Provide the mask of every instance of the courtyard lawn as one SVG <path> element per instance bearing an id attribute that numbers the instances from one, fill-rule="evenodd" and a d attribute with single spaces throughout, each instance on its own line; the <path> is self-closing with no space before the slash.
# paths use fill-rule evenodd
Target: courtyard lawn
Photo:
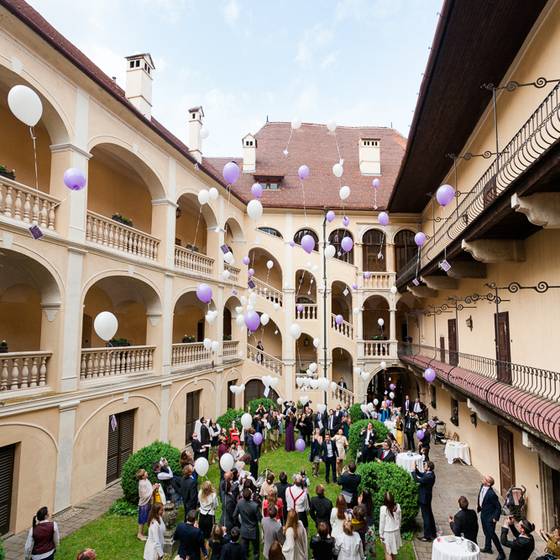
<path id="1" fill-rule="evenodd" d="M 129 517 L 106 514 L 99 519 L 90 523 L 64 539 L 56 555 L 57 560 L 75 560 L 77 552 L 82 549 L 88 547 L 94 548 L 97 553 L 98 560 L 141 560 L 144 544 L 136 539 L 136 517 Z M 315 486 L 320 483 L 325 485 L 327 497 L 334 503 L 339 492 L 339 487 L 333 483 L 326 485 L 324 479 L 324 466 L 321 464 L 320 477 L 311 477 L 311 464 L 308 460 L 309 453 L 307 449 L 304 453 L 294 452 L 288 453 L 281 449 L 263 455 L 260 460 L 259 465 L 261 472 L 268 467 L 276 474 L 283 470 L 287 472 L 289 477 L 304 468 L 310 479 L 310 492 L 313 496 Z M 398 560 L 415 560 L 414 551 L 410 540 L 403 540 L 403 545 L 398 556 Z M 216 464 L 211 466 L 208 477 L 217 488 L 219 480 L 219 470 Z M 384 556 L 383 549 L 378 541 L 377 554 L 378 560 L 382 560 Z M 310 518 L 309 536 L 315 535 L 315 524 Z M 182 508 L 178 515 L 181 521 L 183 515 Z"/>

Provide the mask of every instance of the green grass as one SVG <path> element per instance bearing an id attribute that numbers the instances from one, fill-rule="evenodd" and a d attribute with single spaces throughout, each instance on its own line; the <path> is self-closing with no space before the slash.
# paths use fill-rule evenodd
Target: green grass
<path id="1" fill-rule="evenodd" d="M 75 560 L 77 552 L 84 548 L 90 547 L 96 549 L 98 560 L 116 560 L 141 559 L 143 551 L 144 544 L 136 539 L 136 517 L 125 517 L 107 514 L 97 520 L 90 523 L 63 540 L 56 556 L 57 560 Z M 334 503 L 339 492 L 339 486 L 332 483 L 327 486 L 324 479 L 324 465 L 321 465 L 319 477 L 311 477 L 311 464 L 308 460 L 308 450 L 302 453 L 296 452 L 288 453 L 282 449 L 262 455 L 259 464 L 261 472 L 267 467 L 277 474 L 283 469 L 290 476 L 304 468 L 310 478 L 310 490 L 313 495 L 316 484 L 321 483 L 325 485 L 327 497 Z M 410 540 L 403 540 L 403 546 L 399 552 L 398 560 L 415 560 L 413 548 Z M 217 465 L 213 465 L 208 473 L 208 477 L 217 488 L 219 480 L 219 470 Z M 382 547 L 378 542 L 377 551 L 377 560 L 381 560 L 385 557 Z M 310 537 L 315 534 L 315 524 L 310 518 L 308 533 Z M 183 515 L 181 510 L 178 520 L 181 520 Z"/>

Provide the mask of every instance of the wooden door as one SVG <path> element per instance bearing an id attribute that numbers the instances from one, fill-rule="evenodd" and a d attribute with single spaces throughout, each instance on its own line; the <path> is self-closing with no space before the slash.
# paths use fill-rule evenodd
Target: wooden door
<path id="1" fill-rule="evenodd" d="M 236 380 L 232 380 L 228 382 L 227 391 L 227 408 L 230 409 L 235 409 L 236 407 L 236 396 L 235 394 L 231 392 L 230 387 L 237 384 L 237 378 Z M 225 427 L 228 428 L 230 427 Z"/>
<path id="2" fill-rule="evenodd" d="M 185 435 L 185 444 L 190 443 L 196 422 L 200 417 L 200 398 L 201 390 L 193 391 L 186 394 L 186 412 Z"/>
<path id="3" fill-rule="evenodd" d="M 440 336 L 440 361 L 444 363 L 446 362 L 445 340 L 446 339 L 442 336 Z"/>
<path id="4" fill-rule="evenodd" d="M 449 364 L 454 366 L 458 365 L 458 346 L 457 327 L 457 323 L 456 319 L 448 319 L 448 336 L 449 358 Z"/>
<path id="5" fill-rule="evenodd" d="M 504 497 L 509 488 L 515 485 L 515 470 L 514 457 L 513 434 L 508 430 L 502 426 L 498 426 L 498 443 L 499 459 L 500 483 L 502 496 Z"/>
<path id="6" fill-rule="evenodd" d="M 12 494 L 14 472 L 15 445 L 0 447 L 0 536 L 8 533 L 10 529 L 10 522 Z"/>
<path id="7" fill-rule="evenodd" d="M 510 385 L 512 381 L 511 368 L 510 338 L 509 317 L 508 311 L 495 314 L 495 338 L 496 350 L 497 370 L 497 380 Z"/>
<path id="8" fill-rule="evenodd" d="M 551 468 L 552 486 L 552 511 L 553 521 L 549 526 L 560 526 L 560 471 Z"/>
<path id="9" fill-rule="evenodd" d="M 82 337 L 82 348 L 91 348 L 92 333 L 93 325 L 93 321 L 92 317 L 86 314 L 83 314 Z"/>
<path id="10" fill-rule="evenodd" d="M 261 380 L 251 380 L 246 384 L 244 394 L 244 408 L 246 408 L 251 400 L 253 400 L 264 397 L 264 392 L 265 388 Z M 275 390 L 271 388 L 269 391 L 268 398 L 277 401 L 278 395 Z"/>
<path id="11" fill-rule="evenodd" d="M 107 464 L 106 483 L 108 484 L 116 480 L 120 477 L 123 465 L 133 452 L 134 432 L 134 418 L 135 410 L 131 410 L 122 413 L 110 416 L 108 422 L 108 441 Z"/>
<path id="12" fill-rule="evenodd" d="M 204 319 L 197 321 L 197 342 L 201 342 L 205 339 L 204 332 Z"/>

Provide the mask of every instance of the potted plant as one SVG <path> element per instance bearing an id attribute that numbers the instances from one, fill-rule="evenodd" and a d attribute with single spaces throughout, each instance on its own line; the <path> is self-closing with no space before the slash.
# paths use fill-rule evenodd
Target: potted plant
<path id="1" fill-rule="evenodd" d="M 111 218 L 115 221 L 116 221 L 124 225 L 131 227 L 133 227 L 133 223 L 131 219 L 122 215 L 119 213 L 114 213 Z"/>
<path id="2" fill-rule="evenodd" d="M 0 340 L 0 353 L 8 353 L 9 350 L 7 341 L 6 340 L 2 340 L 1 342 Z"/>
<path id="3" fill-rule="evenodd" d="M 0 165 L 0 176 L 3 176 L 10 179 L 15 180 L 16 177 L 15 173 L 15 169 L 12 169 L 11 171 L 7 169 L 5 165 L 1 164 Z"/>
<path id="4" fill-rule="evenodd" d="M 194 336 L 185 334 L 182 339 L 182 343 L 192 343 L 196 342 L 196 340 Z"/>
<path id="5" fill-rule="evenodd" d="M 232 338 L 231 334 L 224 334 L 223 337 L 223 341 L 231 341 L 232 339 Z"/>
<path id="6" fill-rule="evenodd" d="M 129 340 L 125 338 L 114 338 L 110 340 L 109 345 L 112 347 L 122 347 L 131 346 L 131 344 Z"/>

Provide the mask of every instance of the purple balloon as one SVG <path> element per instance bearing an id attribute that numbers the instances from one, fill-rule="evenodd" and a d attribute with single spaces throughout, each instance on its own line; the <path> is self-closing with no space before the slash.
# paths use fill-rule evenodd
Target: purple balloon
<path id="1" fill-rule="evenodd" d="M 390 399 L 388 399 L 384 402 L 386 402 L 387 407 L 390 407 L 392 402 Z"/>
<path id="2" fill-rule="evenodd" d="M 341 248 L 347 253 L 351 251 L 353 247 L 353 241 L 351 237 L 347 236 L 344 236 L 341 242 Z"/>
<path id="3" fill-rule="evenodd" d="M 350 219 L 346 216 L 344 216 L 342 220 L 343 226 L 347 228 L 350 223 Z"/>
<path id="4" fill-rule="evenodd" d="M 358 289 L 358 285 L 355 283 L 353 284 L 351 285 L 353 286 L 351 286 L 353 290 L 357 290 Z"/>
<path id="5" fill-rule="evenodd" d="M 452 186 L 448 184 L 444 184 L 439 187 L 436 192 L 436 199 L 439 204 L 444 207 L 448 204 L 454 199 L 455 195 L 455 190 Z"/>
<path id="6" fill-rule="evenodd" d="M 380 225 L 387 226 L 389 223 L 389 216 L 387 212 L 380 212 L 378 216 L 378 220 Z"/>
<path id="7" fill-rule="evenodd" d="M 380 186 L 381 184 L 379 179 L 377 178 L 376 178 L 372 180 L 372 187 L 377 190 Z"/>
<path id="8" fill-rule="evenodd" d="M 372 274 L 372 272 L 370 271 L 365 271 L 363 274 L 364 279 L 368 279 L 371 278 Z"/>
<path id="9" fill-rule="evenodd" d="M 305 450 L 305 441 L 301 438 L 300 438 L 296 440 L 295 445 L 295 449 L 300 452 L 306 451 Z"/>
<path id="10" fill-rule="evenodd" d="M 252 185 L 251 190 L 252 195 L 256 198 L 259 199 L 262 197 L 263 189 L 259 182 L 257 182 Z"/>
<path id="11" fill-rule="evenodd" d="M 84 174 L 80 169 L 76 168 L 70 168 L 65 171 L 63 178 L 64 183 L 70 190 L 77 191 L 82 190 L 86 185 L 86 178 Z"/>
<path id="12" fill-rule="evenodd" d="M 248 276 L 250 277 L 254 276 L 255 272 L 253 268 L 249 268 L 248 271 Z"/>
<path id="13" fill-rule="evenodd" d="M 312 252 L 315 247 L 315 240 L 311 235 L 307 234 L 302 237 L 301 242 L 301 246 L 308 254 Z"/>
<path id="14" fill-rule="evenodd" d="M 419 247 L 421 247 L 425 244 L 426 240 L 426 236 L 423 232 L 419 232 L 415 234 L 414 239 L 415 244 Z"/>
<path id="15" fill-rule="evenodd" d="M 248 265 L 250 262 L 250 260 L 248 256 L 244 256 L 242 260 L 242 261 L 244 265 Z"/>
<path id="16" fill-rule="evenodd" d="M 296 307 L 297 312 L 301 313 L 304 309 L 304 308 L 303 304 L 297 304 Z"/>
<path id="17" fill-rule="evenodd" d="M 261 445 L 263 440 L 263 437 L 261 433 L 257 432 L 253 435 L 253 440 L 256 445 Z"/>
<path id="18" fill-rule="evenodd" d="M 334 211 L 333 210 L 329 210 L 326 214 L 326 219 L 328 223 L 332 222 L 335 218 L 336 216 Z"/>
<path id="19" fill-rule="evenodd" d="M 420 429 L 418 431 L 417 429 L 416 435 L 418 439 L 418 440 L 422 441 L 425 435 L 425 434 L 424 430 Z"/>
<path id="20" fill-rule="evenodd" d="M 294 240 L 293 239 L 289 241 L 289 246 L 293 248 L 293 246 L 294 248 L 296 244 Z"/>
<path id="21" fill-rule="evenodd" d="M 253 310 L 245 312 L 244 319 L 247 329 L 251 332 L 255 332 L 259 328 L 260 322 L 260 317 L 258 313 Z"/>
<path id="22" fill-rule="evenodd" d="M 306 165 L 301 165 L 298 170 L 298 174 L 299 178 L 303 181 L 309 177 L 310 173 L 309 167 Z"/>
<path id="23" fill-rule="evenodd" d="M 392 383 L 389 386 L 390 390 L 393 391 L 396 389 L 396 385 Z"/>
<path id="24" fill-rule="evenodd" d="M 342 315 L 338 314 L 335 318 L 335 322 L 337 325 L 341 325 L 343 323 L 344 319 Z"/>
<path id="25" fill-rule="evenodd" d="M 240 170 L 238 165 L 234 161 L 230 161 L 224 165 L 223 170 L 223 176 L 225 181 L 229 184 L 234 184 L 238 179 L 240 175 Z"/>
<path id="26" fill-rule="evenodd" d="M 432 383 L 436 378 L 436 373 L 434 369 L 430 367 L 425 370 L 423 377 L 428 383 Z"/>
<path id="27" fill-rule="evenodd" d="M 198 299 L 202 302 L 206 304 L 210 303 L 212 296 L 212 290 L 210 286 L 206 284 L 202 283 L 198 285 L 196 291 L 196 295 Z"/>

